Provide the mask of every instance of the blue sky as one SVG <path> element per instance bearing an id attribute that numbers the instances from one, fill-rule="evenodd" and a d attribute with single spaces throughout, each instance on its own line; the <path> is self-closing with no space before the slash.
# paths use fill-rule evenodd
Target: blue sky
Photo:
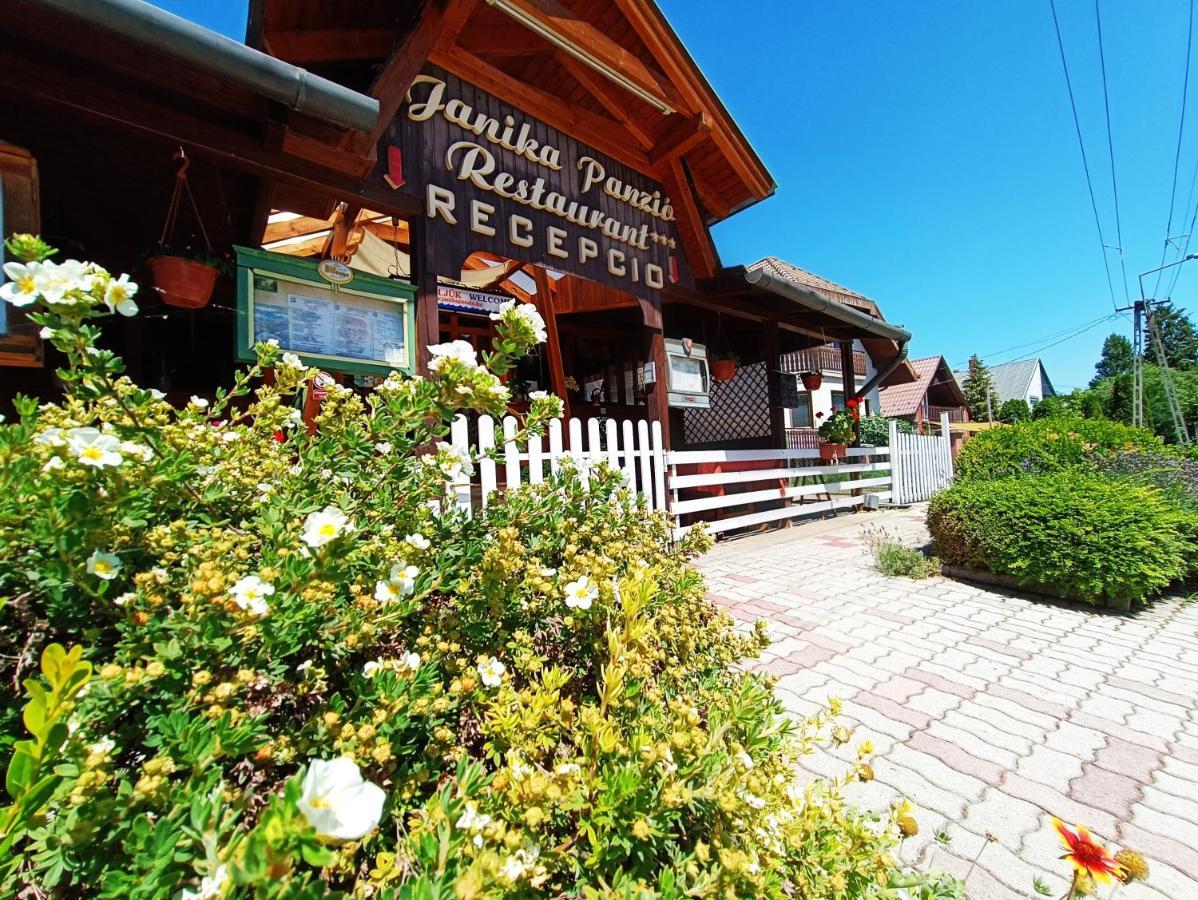
<path id="1" fill-rule="evenodd" d="M 716 241 L 726 265 L 774 254 L 877 299 L 889 319 L 913 331 L 912 355 L 944 354 L 955 366 L 976 351 L 995 364 L 1038 351 L 1058 389 L 1086 384 L 1106 333 L 1131 331 L 1126 317 L 1107 322 L 1054 346 L 1047 346 L 1113 311 L 1056 43 L 1049 0 L 1004 0 L 1000 3 L 767 0 L 740 3 L 735 16 L 718 0 L 659 0 L 662 8 L 779 184 L 777 195 L 716 227 Z M 1135 299 L 1137 273 L 1158 265 L 1166 232 L 1185 63 L 1188 0 L 1130 3 L 1100 0 L 1128 292 Z M 1087 0 L 1056 0 L 1106 243 L 1117 244 L 1094 8 Z M 1198 63 L 1193 68 L 1172 233 L 1184 235 L 1194 208 L 1183 210 L 1198 154 Z M 162 6 L 240 39 L 244 34 L 244 3 L 159 0 Z M 1197 260 L 1183 267 L 1173 297 L 1196 312 Z M 1119 305 L 1124 297 L 1118 252 L 1107 251 Z"/>

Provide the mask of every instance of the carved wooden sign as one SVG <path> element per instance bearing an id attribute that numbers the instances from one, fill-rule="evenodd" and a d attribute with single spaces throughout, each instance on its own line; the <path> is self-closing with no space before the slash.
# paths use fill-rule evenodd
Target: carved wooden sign
<path id="1" fill-rule="evenodd" d="M 436 273 L 457 279 L 462 262 L 473 251 L 485 251 L 610 285 L 648 300 L 668 284 L 692 285 L 670 199 L 660 184 L 442 70 L 431 66 L 415 79 L 405 102 L 383 141 L 379 156 L 389 164 L 378 175 L 425 199 L 427 255 Z M 393 171 L 396 159 L 402 159 L 402 172 Z"/>

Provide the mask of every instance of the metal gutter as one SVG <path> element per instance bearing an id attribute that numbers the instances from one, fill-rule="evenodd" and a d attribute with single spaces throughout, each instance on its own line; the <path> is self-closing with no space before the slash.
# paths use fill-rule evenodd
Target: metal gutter
<path id="1" fill-rule="evenodd" d="M 74 17 L 133 43 L 187 63 L 199 70 L 253 91 L 301 113 L 342 128 L 369 132 L 380 114 L 377 100 L 249 47 L 140 0 L 25 0 L 32 5 Z"/>
<path id="2" fill-rule="evenodd" d="M 829 316 L 874 336 L 895 341 L 898 345 L 898 353 L 869 380 L 854 392 L 858 399 L 869 393 L 906 360 L 911 333 L 904 329 L 880 320 L 831 299 L 820 293 L 773 274 L 763 268 L 745 270 L 746 281 L 750 284 L 768 291 L 809 309 Z"/>

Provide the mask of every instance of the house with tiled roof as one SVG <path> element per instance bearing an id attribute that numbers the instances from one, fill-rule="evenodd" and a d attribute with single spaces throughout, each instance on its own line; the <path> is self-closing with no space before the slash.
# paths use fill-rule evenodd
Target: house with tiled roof
<path id="1" fill-rule="evenodd" d="M 824 345 L 780 355 L 780 368 L 786 372 L 801 373 L 808 386 L 799 392 L 798 405 L 785 409 L 788 444 L 793 450 L 817 446 L 819 441 L 816 430 L 820 422 L 835 409 L 843 409 L 846 398 L 846 380 L 844 376 L 844 358 L 838 345 L 830 341 Z M 864 313 L 881 321 L 886 321 L 877 302 L 857 292 L 771 255 L 749 265 L 748 270 L 763 269 L 778 277 L 836 303 Z M 876 362 L 893 359 L 899 348 L 894 342 L 883 338 L 866 337 L 854 341 L 852 350 L 853 388 L 858 390 L 874 381 L 879 370 Z M 880 406 L 880 389 L 887 385 L 896 386 L 914 382 L 918 375 L 909 362 L 905 360 L 862 395 L 863 413 L 878 413 Z"/>
<path id="2" fill-rule="evenodd" d="M 1056 392 L 1039 357 L 1030 358 L 987 367 L 998 398 L 998 407 L 1010 399 L 1021 399 L 1028 403 L 1029 407 L 1034 408 L 1044 397 L 1056 396 Z M 962 385 L 968 373 L 963 370 L 953 373 Z M 994 411 L 997 417 L 997 406 Z"/>
<path id="3" fill-rule="evenodd" d="M 938 423 L 942 414 L 948 412 L 950 422 L 969 422 L 969 413 L 961 386 L 943 356 L 936 355 L 913 360 L 911 364 L 918 376 L 914 382 L 881 388 L 879 392 L 881 413 L 886 416 L 906 420 L 921 429 L 925 423 Z"/>

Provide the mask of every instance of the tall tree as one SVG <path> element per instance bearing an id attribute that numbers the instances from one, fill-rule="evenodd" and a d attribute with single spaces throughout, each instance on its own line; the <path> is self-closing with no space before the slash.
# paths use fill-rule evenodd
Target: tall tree
<path id="1" fill-rule="evenodd" d="M 1032 416 L 1032 411 L 1027 401 L 1022 398 L 1012 398 L 1003 402 L 996 412 L 996 418 L 1003 423 L 1011 424 L 1029 420 Z"/>
<path id="2" fill-rule="evenodd" d="M 1153 317 L 1159 330 L 1169 368 L 1187 369 L 1198 366 L 1198 333 L 1193 322 L 1185 310 L 1175 308 L 1170 302 L 1153 306 Z M 1154 362 L 1156 357 L 1146 348 L 1146 355 Z"/>
<path id="3" fill-rule="evenodd" d="M 975 353 L 968 361 L 968 372 L 961 387 L 969 409 L 971 418 L 975 421 L 992 421 L 998 418 L 999 404 L 992 377 L 988 369 Z"/>
<path id="4" fill-rule="evenodd" d="M 1096 386 L 1098 382 L 1105 378 L 1116 376 L 1131 372 L 1133 368 L 1133 349 L 1130 340 L 1121 334 L 1111 334 L 1104 341 L 1099 362 L 1095 366 L 1096 373 L 1090 384 L 1091 388 Z"/>

